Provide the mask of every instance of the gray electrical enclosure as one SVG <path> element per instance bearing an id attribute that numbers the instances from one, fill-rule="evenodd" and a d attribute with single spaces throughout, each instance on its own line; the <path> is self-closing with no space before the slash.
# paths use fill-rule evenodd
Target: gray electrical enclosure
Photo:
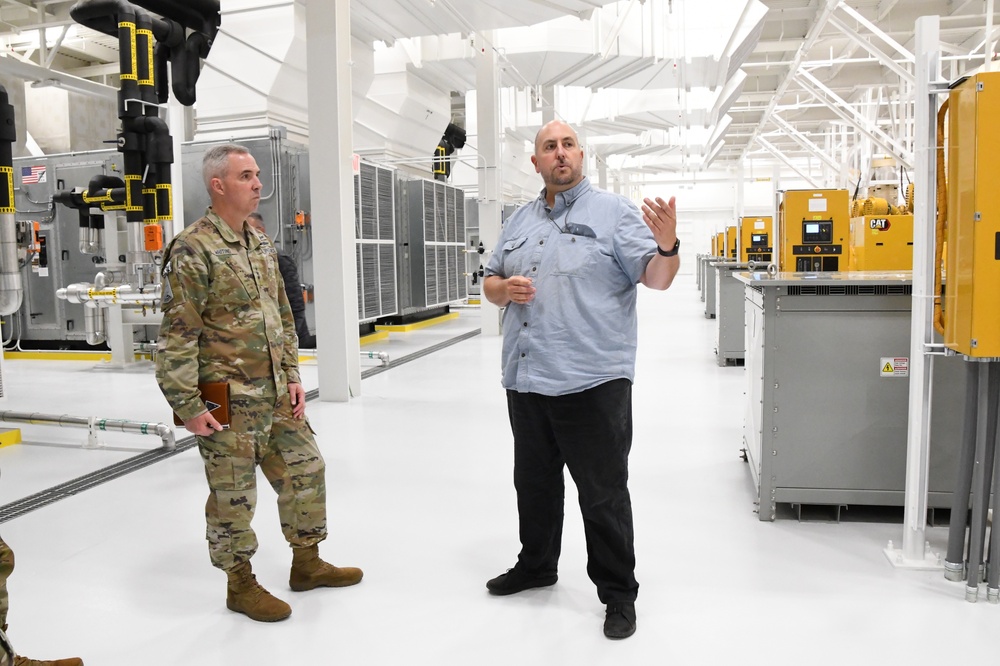
<path id="1" fill-rule="evenodd" d="M 736 278 L 744 284 L 747 343 L 745 373 L 747 384 L 743 444 L 759 500 L 759 519 L 774 520 L 779 503 L 802 505 L 902 505 L 904 499 L 908 417 L 911 290 L 910 274 L 846 273 L 802 274 L 782 273 L 773 278 L 761 273 L 739 273 Z M 966 363 L 955 357 L 937 357 L 934 367 L 928 506 L 944 508 L 950 504 L 963 428 Z"/>

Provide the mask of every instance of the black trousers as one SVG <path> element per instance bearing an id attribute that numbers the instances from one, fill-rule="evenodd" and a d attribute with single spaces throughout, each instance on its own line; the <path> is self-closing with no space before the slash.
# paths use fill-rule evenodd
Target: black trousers
<path id="1" fill-rule="evenodd" d="M 581 392 L 555 397 L 507 390 L 508 408 L 514 440 L 514 480 L 517 497 L 521 551 L 518 557 L 518 567 L 539 574 L 556 573 L 561 547 L 565 493 L 563 467 L 567 467 L 577 487 L 587 543 L 588 575 L 596 586 L 601 603 L 635 600 L 639 586 L 634 575 L 635 564 L 633 522 L 628 486 L 628 460 L 632 438 L 631 381 L 619 378 Z"/>

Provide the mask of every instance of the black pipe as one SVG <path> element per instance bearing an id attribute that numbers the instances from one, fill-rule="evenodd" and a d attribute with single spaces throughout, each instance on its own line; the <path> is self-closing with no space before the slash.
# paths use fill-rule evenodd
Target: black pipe
<path id="1" fill-rule="evenodd" d="M 12 147 L 16 140 L 16 131 L 14 109 L 10 103 L 6 89 L 0 84 L 0 167 L 12 168 Z M 7 197 L 8 188 L 0 188 L 0 196 Z M 0 206 L 1 207 L 13 206 L 13 202 L 8 202 L 7 206 Z"/>
<path id="2" fill-rule="evenodd" d="M 212 43 L 203 35 L 199 33 L 191 33 L 182 47 L 171 50 L 172 89 L 177 100 L 186 107 L 194 104 L 196 100 L 195 87 L 200 74 L 201 60 L 207 56 Z"/>
<path id="3" fill-rule="evenodd" d="M 16 131 L 14 109 L 8 100 L 7 90 L 0 84 L 0 167 L 4 167 L 0 173 L 0 213 L 14 214 L 15 210 L 15 203 L 13 199 L 14 188 L 12 162 L 12 147 L 16 139 Z M 15 270 L 13 269 L 6 267 L 6 271 Z"/>
<path id="4" fill-rule="evenodd" d="M 85 26 L 113 37 L 119 36 L 119 21 L 124 20 L 135 23 L 135 12 L 133 6 L 129 3 L 122 0 L 81 0 L 70 9 L 70 16 L 77 22 Z"/>
<path id="5" fill-rule="evenodd" d="M 136 12 L 136 32 L 135 43 L 138 86 L 140 97 L 143 103 L 143 115 L 148 116 L 157 114 L 155 87 L 155 70 L 153 60 L 154 36 L 153 38 L 152 20 L 149 15 L 144 12 Z"/>
<path id="6" fill-rule="evenodd" d="M 169 100 L 168 67 L 170 56 L 170 48 L 165 43 L 158 41 L 154 49 L 154 56 L 155 96 L 158 104 L 166 104 Z"/>
<path id="7" fill-rule="evenodd" d="M 969 516 L 970 496 L 975 460 L 978 401 L 977 402 L 980 363 L 970 362 L 966 366 L 966 382 L 964 419 L 962 441 L 958 465 L 958 474 L 953 491 L 947 551 L 945 559 L 945 576 L 950 580 L 959 581 L 964 579 L 964 561 L 966 538 L 966 528 Z"/>
<path id="8" fill-rule="evenodd" d="M 214 39 L 221 23 L 220 0 L 135 0 L 135 4 L 159 15 L 176 21 L 185 27 L 202 33 L 208 37 L 210 41 Z"/>

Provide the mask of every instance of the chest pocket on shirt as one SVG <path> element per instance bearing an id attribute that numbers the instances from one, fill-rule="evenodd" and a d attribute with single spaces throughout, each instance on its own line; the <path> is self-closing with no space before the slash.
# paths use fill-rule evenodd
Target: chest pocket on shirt
<path id="1" fill-rule="evenodd" d="M 598 246 L 597 239 L 592 237 L 562 233 L 554 236 L 554 268 L 551 274 L 572 277 L 585 277 L 592 271 L 598 252 Z"/>
<path id="2" fill-rule="evenodd" d="M 224 268 L 219 272 L 220 279 L 213 283 L 213 291 L 218 291 L 219 295 L 224 297 L 224 301 L 229 309 L 241 309 L 249 305 L 250 301 L 258 298 L 259 294 L 256 282 L 252 274 L 249 274 L 236 260 L 228 260 L 223 263 Z"/>
<path id="3" fill-rule="evenodd" d="M 506 276 L 521 275 L 525 260 L 525 253 L 522 248 L 523 248 L 528 237 L 523 237 L 506 241 L 500 249 L 502 271 Z"/>

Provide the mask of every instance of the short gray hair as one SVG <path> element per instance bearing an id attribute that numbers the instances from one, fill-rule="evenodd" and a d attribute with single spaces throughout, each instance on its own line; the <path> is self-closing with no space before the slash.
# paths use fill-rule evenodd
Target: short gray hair
<path id="1" fill-rule="evenodd" d="M 223 178 L 227 175 L 230 156 L 234 154 L 250 154 L 250 150 L 243 146 L 236 144 L 222 144 L 211 147 L 204 155 L 203 158 L 202 173 L 206 190 L 211 192 L 211 180 L 214 178 Z"/>

